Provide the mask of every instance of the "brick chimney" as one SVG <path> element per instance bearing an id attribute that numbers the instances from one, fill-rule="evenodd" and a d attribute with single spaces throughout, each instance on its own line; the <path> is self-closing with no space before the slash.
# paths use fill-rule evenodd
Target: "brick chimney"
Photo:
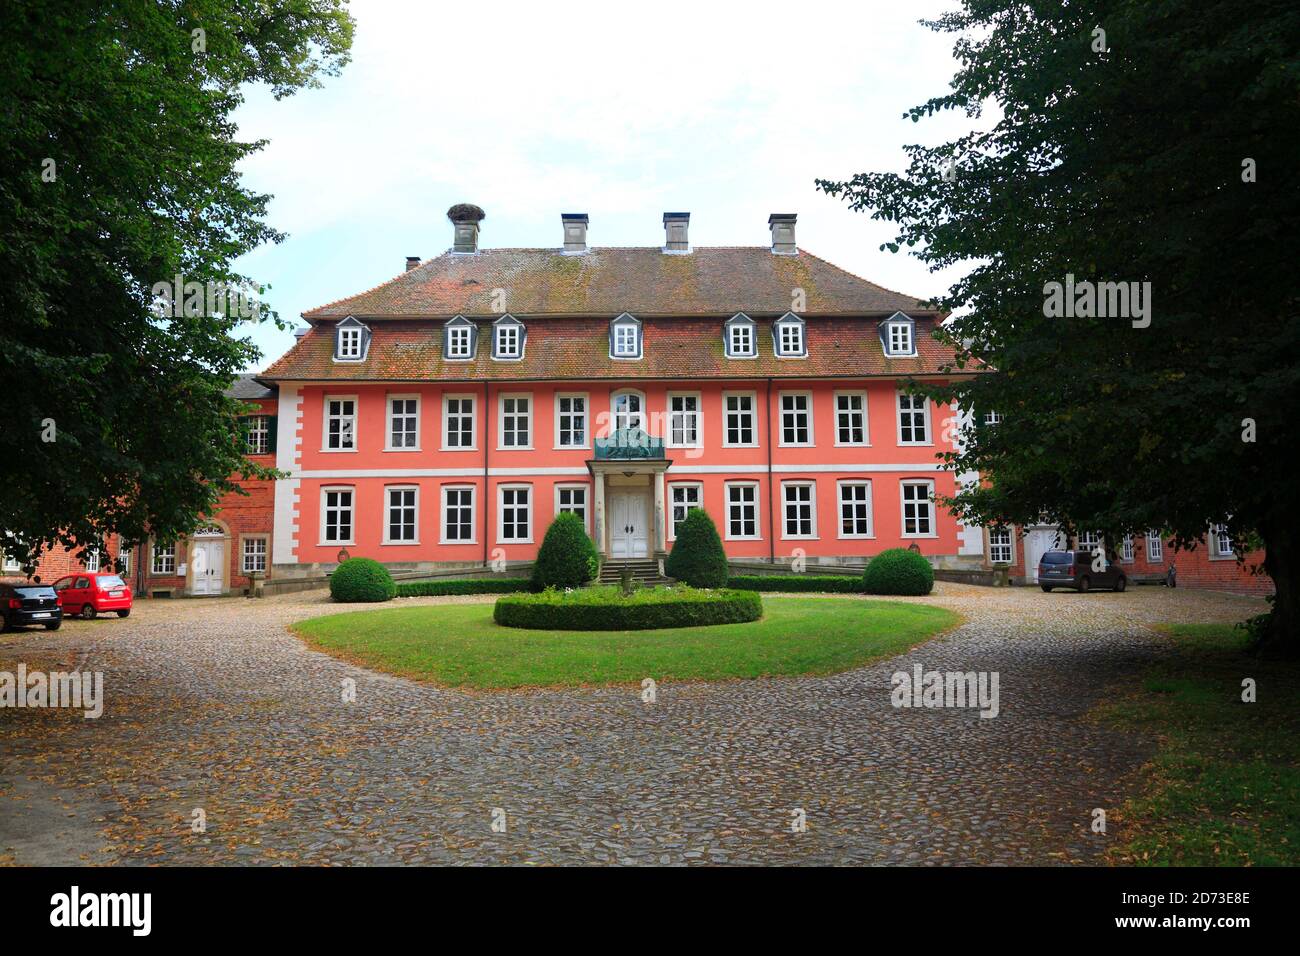
<path id="1" fill-rule="evenodd" d="M 771 250 L 773 254 L 784 255 L 794 255 L 798 253 L 795 237 L 796 214 L 775 214 L 770 214 L 768 222 L 771 233 Z"/>
<path id="2" fill-rule="evenodd" d="M 564 253 L 584 253 L 588 251 L 587 242 L 587 232 L 589 220 L 588 214 L 582 213 L 562 213 Z"/>
<path id="3" fill-rule="evenodd" d="M 690 212 L 664 212 L 663 219 L 665 231 L 665 252 L 689 252 L 688 231 Z"/>
<path id="4" fill-rule="evenodd" d="M 406 259 L 405 271 L 410 271 L 419 266 L 421 259 L 417 256 L 407 256 Z"/>
<path id="5" fill-rule="evenodd" d="M 462 203 L 452 206 L 446 214 L 454 227 L 454 241 L 452 253 L 476 253 L 478 249 L 479 224 L 485 217 L 485 211 L 476 205 Z"/>

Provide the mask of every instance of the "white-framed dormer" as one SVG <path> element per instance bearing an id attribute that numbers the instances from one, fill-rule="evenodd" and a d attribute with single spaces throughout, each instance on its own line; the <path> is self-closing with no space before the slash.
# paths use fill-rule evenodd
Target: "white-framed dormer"
<path id="1" fill-rule="evenodd" d="M 333 361 L 353 363 L 366 361 L 371 336 L 370 329 L 353 316 L 347 316 L 335 326 L 335 336 Z"/>
<path id="2" fill-rule="evenodd" d="M 473 361 L 476 356 L 478 330 L 476 324 L 461 315 L 457 315 L 445 323 L 443 333 L 443 361 Z"/>
<path id="3" fill-rule="evenodd" d="M 643 329 L 641 320 L 625 312 L 611 320 L 609 332 L 609 357 L 618 360 L 633 361 L 641 359 L 643 354 Z"/>
<path id="4" fill-rule="evenodd" d="M 527 330 L 523 323 L 510 314 L 505 314 L 492 323 L 492 359 L 496 361 L 521 361 L 524 356 Z"/>
<path id="5" fill-rule="evenodd" d="M 723 327 L 725 357 L 732 359 L 756 359 L 758 355 L 758 332 L 756 322 L 741 311 L 726 321 Z"/>
<path id="6" fill-rule="evenodd" d="M 774 355 L 779 358 L 806 358 L 808 354 L 806 324 L 803 318 L 792 312 L 788 312 L 773 323 L 772 336 Z"/>
<path id="7" fill-rule="evenodd" d="M 879 324 L 880 337 L 885 355 L 889 357 L 915 357 L 917 353 L 916 323 L 914 319 L 899 310 Z"/>

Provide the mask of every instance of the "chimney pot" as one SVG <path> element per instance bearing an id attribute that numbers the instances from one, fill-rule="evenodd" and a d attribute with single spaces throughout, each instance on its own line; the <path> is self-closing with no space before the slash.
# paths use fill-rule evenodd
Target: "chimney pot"
<path id="1" fill-rule="evenodd" d="M 564 253 L 583 253 L 587 251 L 587 232 L 589 220 L 588 214 L 582 213 L 562 213 Z"/>
<path id="2" fill-rule="evenodd" d="M 774 214 L 770 215 L 768 221 L 771 233 L 771 249 L 773 254 L 784 255 L 794 255 L 798 253 L 795 237 L 796 214 Z"/>
<path id="3" fill-rule="evenodd" d="M 421 259 L 417 256 L 406 256 L 406 262 L 405 271 L 410 271 L 419 266 Z"/>
<path id="4" fill-rule="evenodd" d="M 472 204 L 454 204 L 446 214 L 454 226 L 454 242 L 452 251 L 459 253 L 474 253 L 478 251 L 478 242 L 479 224 L 486 216 L 483 209 Z"/>
<path id="5" fill-rule="evenodd" d="M 690 212 L 664 212 L 663 219 L 665 231 L 665 252 L 688 252 L 690 248 L 688 237 L 688 232 Z"/>

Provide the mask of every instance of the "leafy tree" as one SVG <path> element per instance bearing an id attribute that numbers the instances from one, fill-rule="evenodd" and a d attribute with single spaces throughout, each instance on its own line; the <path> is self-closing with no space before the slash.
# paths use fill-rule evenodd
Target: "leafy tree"
<path id="1" fill-rule="evenodd" d="M 140 541 L 150 532 L 166 540 L 191 531 L 233 485 L 231 476 L 268 476 L 243 459 L 237 415 L 243 404 L 222 395 L 237 371 L 259 358 L 256 348 L 234 336 L 245 318 L 224 299 L 161 315 L 156 309 L 155 285 L 182 281 L 235 289 L 253 282 L 232 269 L 231 260 L 265 242 L 284 238 L 264 221 L 268 198 L 241 187 L 236 166 L 265 143 L 240 141 L 230 117 L 248 84 L 266 83 L 278 98 L 317 84 L 347 63 L 353 24 L 341 0 L 73 0 L 7 0 L 0 9 L 0 377 L 5 414 L 0 433 L 0 549 L 26 563 L 52 541 L 89 548 L 115 532 Z"/>
<path id="2" fill-rule="evenodd" d="M 1291 486 L 1294 433 L 1289 420 L 1300 392 L 1300 333 L 1294 272 L 1300 228 L 1294 172 L 1300 165 L 1300 6 L 1276 0 L 1245 3 L 1222 0 L 1112 0 L 1068 5 L 968 0 L 929 27 L 957 34 L 959 69 L 949 92 L 908 111 L 913 122 L 948 109 L 992 114 L 982 127 L 945 144 L 909 146 L 907 171 L 866 173 L 818 187 L 899 228 L 888 249 L 908 248 L 934 269 L 964 264 L 970 269 L 936 303 L 953 314 L 940 336 L 957 351 L 950 382 L 917 384 L 917 390 L 976 412 L 953 466 L 982 472 L 989 482 L 959 493 L 953 505 L 961 517 L 986 522 L 1047 520 L 1118 536 L 1163 527 L 1180 547 L 1195 545 L 1211 523 L 1226 523 L 1240 549 L 1257 533 L 1278 595 L 1261 643 L 1267 652 L 1295 655 L 1300 648 L 1300 529 Z M 1052 316 L 1052 286 L 1072 281 L 1150 283 L 1147 316 Z M 1000 423 L 985 423 L 988 410 L 1002 413 Z"/>
<path id="3" fill-rule="evenodd" d="M 582 519 L 571 513 L 561 513 L 556 516 L 545 535 L 533 568 L 532 581 L 537 591 L 549 587 L 575 588 L 583 586 L 595 578 L 599 572 L 599 553 L 587 533 Z"/>
<path id="4" fill-rule="evenodd" d="M 720 588 L 726 585 L 729 573 L 725 551 L 716 527 L 707 512 L 702 509 L 694 508 L 689 510 L 679 528 L 671 551 L 665 563 L 665 573 L 670 577 L 694 587 L 705 588 Z"/>

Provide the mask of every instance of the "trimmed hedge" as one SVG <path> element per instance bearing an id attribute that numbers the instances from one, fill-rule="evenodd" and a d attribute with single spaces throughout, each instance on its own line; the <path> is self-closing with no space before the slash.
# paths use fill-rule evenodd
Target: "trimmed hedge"
<path id="1" fill-rule="evenodd" d="M 933 590 L 934 574 L 932 566 L 921 554 L 902 548 L 887 549 L 871 559 L 864 572 L 862 584 L 866 593 L 881 595 L 914 596 L 928 595 Z"/>
<path id="2" fill-rule="evenodd" d="M 491 578 L 486 577 L 478 579 L 458 579 L 411 582 L 401 582 L 396 585 L 398 597 L 410 597 L 460 595 L 494 593 L 510 593 L 531 590 L 531 581 L 526 578 Z"/>
<path id="3" fill-rule="evenodd" d="M 561 513 L 554 518 L 545 535 L 533 567 L 532 582 L 535 589 L 539 591 L 547 587 L 574 588 L 584 585 L 598 576 L 600 567 L 599 555 L 593 542 L 587 534 L 583 520 L 571 513 Z"/>
<path id="4" fill-rule="evenodd" d="M 727 584 L 729 571 L 725 552 L 714 522 L 703 509 L 691 508 L 679 528 L 675 541 L 665 563 L 665 575 L 695 588 L 721 588 Z"/>
<path id="5" fill-rule="evenodd" d="M 782 574 L 774 575 L 733 576 L 728 579 L 728 587 L 737 590 L 764 592 L 787 592 L 848 593 L 859 594 L 864 593 L 863 579 L 858 575 L 835 575 Z"/>
<path id="6" fill-rule="evenodd" d="M 358 557 L 344 560 L 329 576 L 329 589 L 333 600 L 346 603 L 381 602 L 391 600 L 396 595 L 396 586 L 388 570 L 380 563 L 371 559 Z"/>
<path id="7" fill-rule="evenodd" d="M 625 597 L 618 587 L 604 586 L 567 592 L 550 589 L 541 593 L 507 595 L 497 600 L 493 618 L 500 626 L 544 630 L 608 631 L 672 628 L 751 622 L 762 617 L 762 601 L 757 593 L 731 590 L 703 591 L 681 586 L 640 589 Z"/>

